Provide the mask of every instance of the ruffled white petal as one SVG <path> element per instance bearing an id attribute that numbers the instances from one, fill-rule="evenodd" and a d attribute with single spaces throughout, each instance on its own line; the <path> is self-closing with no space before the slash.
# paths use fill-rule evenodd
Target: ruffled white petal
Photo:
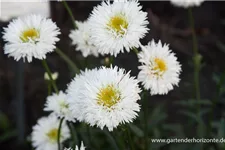
<path id="1" fill-rule="evenodd" d="M 39 119 L 37 123 L 33 128 L 33 130 L 31 136 L 32 146 L 35 147 L 36 150 L 57 150 L 57 140 L 54 141 L 50 140 L 48 136 L 46 135 L 53 129 L 58 129 L 59 125 L 59 121 L 57 117 L 54 115 L 50 115 L 47 117 L 43 117 Z M 68 128 L 65 123 L 64 121 L 62 124 L 60 136 L 60 141 L 61 143 L 70 137 L 69 129 Z"/>
<path id="2" fill-rule="evenodd" d="M 57 116 L 61 118 L 65 118 L 65 120 L 71 121 L 75 122 L 75 118 L 74 118 L 70 109 L 68 108 L 70 107 L 68 103 L 67 96 L 64 92 L 60 91 L 59 94 L 53 93 L 54 94 L 49 96 L 48 95 L 47 100 L 45 104 L 44 111 L 51 111 Z"/>
<path id="3" fill-rule="evenodd" d="M 44 59 L 46 58 L 46 54 L 51 52 L 54 50 L 56 42 L 60 39 L 57 37 L 60 33 L 59 28 L 55 25 L 57 24 L 53 23 L 51 19 L 48 19 L 43 17 L 39 15 L 28 15 L 28 16 L 15 19 L 11 21 L 7 28 L 4 28 L 3 37 L 3 38 L 7 43 L 5 44 L 4 51 L 5 54 L 8 54 L 9 57 L 13 57 L 16 61 L 20 60 L 22 57 L 25 61 L 27 59 L 28 62 L 31 62 L 33 58 L 40 59 Z M 34 29 L 38 31 L 39 33 L 39 37 L 34 40 L 30 40 L 25 42 L 21 40 L 21 36 L 24 31 L 28 30 L 29 29 Z"/>
<path id="4" fill-rule="evenodd" d="M 97 126 L 101 128 L 107 127 L 111 132 L 115 128 L 120 124 L 128 123 L 133 121 L 139 114 L 136 113 L 140 111 L 140 107 L 137 102 L 140 98 L 139 94 L 141 90 L 140 90 L 138 86 L 138 81 L 134 77 L 130 77 L 129 73 L 126 74 L 124 69 L 120 69 L 117 67 L 111 68 L 107 68 L 103 67 L 99 69 L 87 70 L 74 78 L 74 80 L 69 84 L 67 92 L 68 92 L 68 100 L 74 115 L 79 121 L 83 121 L 93 126 Z M 98 103 L 98 98 L 99 100 L 98 94 L 102 88 L 106 87 L 108 85 L 113 85 L 120 94 L 120 100 L 111 107 L 108 107 Z"/>
<path id="5" fill-rule="evenodd" d="M 76 45 L 76 50 L 81 52 L 84 57 L 86 57 L 90 55 L 94 55 L 94 56 L 98 57 L 99 54 L 95 45 L 91 42 L 90 37 L 90 26 L 88 22 L 88 21 L 81 22 L 77 21 L 76 20 L 77 29 L 75 30 L 71 30 L 69 36 L 72 40 L 72 44 L 75 45 Z"/>
<path id="6" fill-rule="evenodd" d="M 141 66 L 137 67 L 141 70 L 140 71 L 138 75 L 138 80 L 141 81 L 145 89 L 150 90 L 151 95 L 162 94 L 166 94 L 171 90 L 172 90 L 174 85 L 178 85 L 179 81 L 180 81 L 179 77 L 181 70 L 181 66 L 177 60 L 177 59 L 172 51 L 170 50 L 169 49 L 168 45 L 162 45 L 161 41 L 160 40 L 157 44 L 153 41 L 150 41 L 148 45 L 144 46 L 142 46 L 142 50 L 138 55 Z M 166 66 L 166 70 L 162 72 L 157 71 L 159 70 L 154 70 L 155 68 L 155 64 L 153 63 L 156 58 L 159 59 L 163 60 Z"/>
<path id="7" fill-rule="evenodd" d="M 103 1 L 101 4 L 94 8 L 91 15 L 89 19 L 89 22 L 91 30 L 91 39 L 92 43 L 94 43 L 98 49 L 99 53 L 104 54 L 108 54 L 116 56 L 121 52 L 123 53 L 125 49 L 128 53 L 132 47 L 139 47 L 139 40 L 143 38 L 148 31 L 147 24 L 148 24 L 147 17 L 147 13 L 142 11 L 142 8 L 137 1 L 129 1 L 123 0 L 125 1 L 114 1 L 111 5 L 109 1 L 105 2 Z M 109 28 L 109 24 L 111 19 L 117 15 L 121 15 L 126 23 L 127 23 L 127 27 L 121 29 L 123 33 L 124 34 L 120 34 L 111 28 Z"/>

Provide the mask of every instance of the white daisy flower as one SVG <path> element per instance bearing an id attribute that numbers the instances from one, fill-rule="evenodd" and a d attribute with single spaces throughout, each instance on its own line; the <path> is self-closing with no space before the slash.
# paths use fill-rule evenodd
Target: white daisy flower
<path id="1" fill-rule="evenodd" d="M 81 144 L 80 149 L 76 144 L 76 146 L 75 150 L 85 150 L 85 148 L 83 142 L 81 142 Z M 74 150 L 71 148 L 66 148 L 63 150 Z"/>
<path id="2" fill-rule="evenodd" d="M 69 84 L 67 92 L 68 92 L 68 100 L 74 115 L 78 120 L 86 122 L 92 126 L 96 125 L 102 129 L 106 126 L 110 132 L 120 124 L 132 122 L 137 116 L 140 110 L 140 106 L 137 102 L 140 98 L 139 94 L 141 91 L 138 86 L 138 81 L 134 77 L 130 77 L 129 72 L 126 74 L 124 69 L 120 69 L 117 67 L 111 68 L 107 68 L 103 67 L 99 69 L 87 70 L 83 72 L 78 76 Z"/>
<path id="3" fill-rule="evenodd" d="M 51 74 L 53 80 L 57 80 L 58 76 L 58 72 L 55 72 Z M 47 72 L 45 72 L 44 75 L 44 79 L 49 81 L 50 79 L 50 78 Z"/>
<path id="4" fill-rule="evenodd" d="M 125 0 L 123 1 L 114 1 L 113 4 L 110 4 L 110 1 L 104 2 L 104 1 L 93 10 L 91 15 L 89 19 L 89 22 L 91 30 L 91 37 L 92 43 L 94 43 L 98 49 L 99 53 L 104 54 L 110 54 L 116 56 L 119 52 L 124 52 L 124 48 L 129 52 L 131 48 L 135 47 L 139 47 L 139 40 L 145 36 L 148 31 L 147 24 L 148 24 L 147 17 L 147 13 L 140 10 L 143 8 L 141 7 L 137 1 L 129 1 Z"/>
<path id="5" fill-rule="evenodd" d="M 77 26 L 77 29 L 75 30 L 71 30 L 69 36 L 72 40 L 72 44 L 75 45 L 76 45 L 76 50 L 81 52 L 84 57 L 87 57 L 89 55 L 93 55 L 97 57 L 98 57 L 98 52 L 96 46 L 95 47 L 93 43 L 91 43 L 90 38 L 90 26 L 88 22 L 88 21 L 81 22 L 77 21 L 75 21 Z"/>
<path id="6" fill-rule="evenodd" d="M 64 92 L 60 91 L 59 94 L 53 93 L 53 95 L 47 97 L 47 100 L 45 104 L 44 111 L 53 111 L 53 115 L 54 114 L 59 117 L 61 118 L 65 117 L 64 118 L 69 121 L 73 121 L 74 122 L 75 120 L 70 109 L 69 110 L 69 105 L 68 103 L 66 94 Z"/>
<path id="7" fill-rule="evenodd" d="M 20 18 L 15 19 L 11 21 L 7 28 L 4 28 L 3 37 L 3 39 L 7 42 L 4 48 L 4 53 L 7 54 L 12 57 L 17 61 L 22 58 L 25 60 L 26 58 L 28 62 L 31 62 L 33 57 L 39 59 L 44 59 L 46 58 L 46 54 L 53 51 L 55 47 L 55 43 L 60 40 L 56 36 L 60 34 L 59 28 L 55 25 L 57 24 L 53 23 L 51 19 L 46 19 L 39 15 L 28 15 L 28 16 Z"/>
<path id="8" fill-rule="evenodd" d="M 37 150 L 57 150 L 57 142 L 58 132 L 59 122 L 60 122 L 55 115 L 50 115 L 47 117 L 43 117 L 39 119 L 37 123 L 33 128 L 33 130 L 31 136 L 32 144 L 36 149 Z M 62 124 L 61 129 L 60 136 L 60 140 L 61 144 L 63 142 L 70 137 L 70 135 L 69 130 L 64 121 Z"/>
<path id="9" fill-rule="evenodd" d="M 174 6 L 188 8 L 189 7 L 200 6 L 202 2 L 206 1 L 204 0 L 170 0 L 171 2 Z"/>
<path id="10" fill-rule="evenodd" d="M 177 60 L 177 59 L 174 54 L 169 49 L 168 45 L 162 45 L 161 40 L 157 43 L 155 43 L 153 39 L 147 46 L 142 46 L 142 51 L 138 54 L 139 60 L 139 62 L 143 64 L 138 68 L 142 71 L 140 71 L 138 77 L 139 81 L 141 81 L 145 89 L 150 89 L 150 91 L 151 95 L 160 94 L 166 94 L 171 90 L 172 90 L 174 85 L 178 85 L 179 81 L 180 81 L 179 76 L 179 75 L 181 71 L 181 66 Z"/>

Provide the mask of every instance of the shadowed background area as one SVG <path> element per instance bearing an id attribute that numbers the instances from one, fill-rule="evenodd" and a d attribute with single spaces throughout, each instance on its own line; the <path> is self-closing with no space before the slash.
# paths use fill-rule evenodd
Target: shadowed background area
<path id="1" fill-rule="evenodd" d="M 159 39 L 164 43 L 168 43 L 182 65 L 181 80 L 178 87 L 165 96 L 153 96 L 149 97 L 149 120 L 150 135 L 153 137 L 192 137 L 197 134 L 191 129 L 196 127 L 195 122 L 186 128 L 186 126 L 189 122 L 189 118 L 181 115 L 178 110 L 185 110 L 182 106 L 174 104 L 178 101 L 193 99 L 194 95 L 192 54 L 193 56 L 191 30 L 189 26 L 187 10 L 182 8 L 173 7 L 168 1 L 161 2 L 149 1 L 140 1 L 144 11 L 148 12 L 149 25 L 150 33 L 142 40 L 142 44 L 146 44 L 154 38 L 157 42 Z M 20 88 L 24 89 L 24 121 L 22 122 L 24 130 L 24 136 L 22 142 L 18 142 L 18 112 L 17 91 L 18 91 L 16 78 L 19 76 L 17 69 L 18 63 L 4 54 L 3 48 L 4 42 L 2 38 L 1 32 L 0 75 L 0 150 L 10 150 L 17 149 L 30 150 L 31 146 L 29 140 L 29 135 L 32 130 L 32 126 L 36 123 L 37 119 L 44 115 L 43 109 L 47 94 L 47 86 L 44 77 L 44 70 L 39 60 L 35 60 L 31 63 L 24 63 L 24 82 Z M 225 2 L 213 2 L 207 1 L 197 8 L 193 8 L 194 16 L 199 47 L 199 51 L 202 56 L 202 67 L 200 73 L 201 99 L 213 101 L 217 96 L 220 101 L 216 101 L 213 113 L 214 119 L 220 121 L 223 116 L 225 84 L 223 82 L 225 67 L 224 68 L 225 48 Z M 81 69 L 98 67 L 102 65 L 106 56 L 102 56 L 97 58 L 93 56 L 84 59 L 80 52 L 75 51 L 75 47 L 71 45 L 71 41 L 68 35 L 73 26 L 67 11 L 60 2 L 50 2 L 50 11 L 51 17 L 57 24 L 61 31 L 60 40 L 57 44 L 77 65 Z M 52 72 L 59 72 L 59 76 L 57 83 L 59 89 L 65 90 L 73 75 L 68 65 L 55 53 L 47 54 L 47 60 Z M 69 1 L 68 4 L 71 8 L 76 20 L 82 21 L 87 19 L 94 6 L 101 2 L 93 1 L 88 2 L 84 1 Z M 114 58 L 114 64 L 126 69 L 127 71 L 131 70 L 131 74 L 135 76 L 139 73 L 137 67 L 139 64 L 136 54 L 132 52 L 129 53 L 125 52 Z M 102 149 L 110 149 L 105 142 L 97 141 Z M 143 143 L 137 136 L 134 142 L 142 147 Z M 8 21 L 1 21 L 0 24 L 2 33 L 2 28 L 8 25 Z M 209 116 L 206 114 L 202 116 L 204 121 L 208 121 Z M 136 123 L 142 126 L 142 119 L 137 119 Z M 157 149 L 171 149 L 172 147 L 163 146 Z M 79 137 L 85 141 L 82 133 L 79 133 Z M 134 129 L 134 133 L 137 132 L 142 136 L 142 131 L 138 131 Z M 105 136 L 96 134 L 101 140 Z M 87 132 L 81 129 L 80 132 L 84 132 L 84 136 Z M 217 149 L 221 149 L 217 146 L 211 146 Z M 167 130 L 172 123 L 171 130 Z M 184 132 L 185 136 L 180 133 Z M 220 92 L 218 96 L 218 89 Z"/>

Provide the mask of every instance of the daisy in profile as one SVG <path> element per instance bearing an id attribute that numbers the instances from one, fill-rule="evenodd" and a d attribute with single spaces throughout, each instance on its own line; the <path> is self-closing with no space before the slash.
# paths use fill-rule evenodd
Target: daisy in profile
<path id="1" fill-rule="evenodd" d="M 111 5 L 109 1 L 104 1 L 93 10 L 91 15 L 89 19 L 89 23 L 91 30 L 90 32 L 91 36 L 91 41 L 95 44 L 98 49 L 99 53 L 104 54 L 110 54 L 116 56 L 121 52 L 124 52 L 124 49 L 129 52 L 131 48 L 135 47 L 139 47 L 139 40 L 145 36 L 148 31 L 147 24 L 148 24 L 147 17 L 147 13 L 142 11 L 142 8 L 137 1 L 131 1 L 123 0 L 121 1 L 114 1 Z"/>
<path id="2" fill-rule="evenodd" d="M 145 89 L 150 90 L 151 95 L 162 94 L 166 94 L 171 90 L 172 90 L 174 85 L 178 85 L 179 81 L 180 81 L 179 77 L 181 70 L 181 66 L 177 60 L 177 59 L 174 54 L 169 49 L 168 45 L 162 45 L 161 41 L 160 40 L 157 44 L 153 41 L 152 41 L 146 46 L 142 46 L 142 50 L 138 55 L 141 66 L 139 66 L 140 71 L 138 77 L 139 81 L 141 81 Z"/>
<path id="3" fill-rule="evenodd" d="M 32 145 L 38 150 L 57 150 L 57 142 L 58 132 L 59 122 L 60 122 L 55 115 L 50 115 L 47 117 L 43 117 L 39 119 L 37 123 L 33 128 L 33 130 L 31 136 Z M 65 123 L 66 122 L 63 122 L 61 128 L 60 136 L 60 140 L 61 144 L 63 142 L 70 137 L 69 130 Z"/>
<path id="4" fill-rule="evenodd" d="M 67 90 L 68 94 L 69 106 L 70 104 L 74 115 L 78 120 L 83 121 L 93 126 L 97 126 L 101 128 L 107 127 L 111 132 L 115 128 L 120 124 L 128 123 L 133 121 L 137 116 L 140 109 L 138 102 L 137 102 L 140 98 L 139 94 L 141 91 L 138 86 L 138 81 L 134 77 L 130 77 L 129 71 L 127 74 L 124 69 L 120 69 L 117 67 L 112 68 L 108 68 L 102 67 L 102 68 L 90 70 L 87 70 L 80 75 L 76 77 L 69 85 Z"/>
<path id="5" fill-rule="evenodd" d="M 88 21 L 81 22 L 77 21 L 76 20 L 77 29 L 71 31 L 69 35 L 69 36 L 72 40 L 72 44 L 75 45 L 76 45 L 76 50 L 81 52 L 84 57 L 90 56 L 88 55 L 93 55 L 97 57 L 98 56 L 98 52 L 96 47 L 94 45 L 90 40 L 90 26 L 88 22 Z"/>
<path id="6" fill-rule="evenodd" d="M 81 142 L 81 144 L 80 149 L 76 144 L 76 146 L 75 150 L 85 150 L 85 148 L 83 142 Z M 71 148 L 66 148 L 63 150 L 74 150 Z"/>
<path id="7" fill-rule="evenodd" d="M 55 25 L 57 24 L 53 23 L 51 19 L 46 19 L 39 15 L 28 15 L 28 16 L 15 19 L 11 21 L 7 28 L 4 28 L 3 37 L 3 39 L 7 42 L 4 48 L 4 53 L 11 57 L 12 57 L 17 61 L 22 58 L 25 60 L 26 58 L 28 62 L 32 62 L 32 58 L 40 59 L 44 59 L 46 58 L 46 54 L 53 51 L 55 47 L 55 43 L 60 39 L 56 37 L 60 34 L 59 28 Z"/>
<path id="8" fill-rule="evenodd" d="M 54 93 L 52 93 L 54 94 L 49 96 L 48 95 L 47 100 L 45 104 L 44 111 L 51 111 L 57 116 L 61 118 L 65 118 L 66 120 L 75 122 L 75 120 L 69 108 L 69 104 L 68 103 L 66 94 L 64 92 L 60 91 L 58 94 Z"/>
<path id="9" fill-rule="evenodd" d="M 202 2 L 206 1 L 204 0 L 170 0 L 171 2 L 174 6 L 188 8 L 189 7 L 200 6 Z"/>

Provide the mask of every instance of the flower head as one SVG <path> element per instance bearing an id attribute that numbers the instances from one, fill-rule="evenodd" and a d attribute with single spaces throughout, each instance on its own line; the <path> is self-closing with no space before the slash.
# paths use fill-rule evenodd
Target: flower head
<path id="1" fill-rule="evenodd" d="M 139 40 L 145 36 L 148 31 L 147 26 L 148 23 L 147 18 L 147 13 L 140 10 L 143 9 L 142 8 L 137 1 L 129 1 L 123 0 L 125 1 L 114 1 L 111 5 L 109 1 L 105 2 L 103 1 L 101 5 L 95 7 L 89 19 L 89 23 L 91 30 L 90 29 L 92 43 L 94 43 L 98 49 L 99 53 L 104 54 L 110 54 L 115 56 L 119 53 L 124 51 L 125 48 L 129 52 L 132 47 L 139 47 Z"/>
<path id="2" fill-rule="evenodd" d="M 69 108 L 69 104 L 68 103 L 66 94 L 64 92 L 60 91 L 58 94 L 54 93 L 53 95 L 47 97 L 47 101 L 46 101 L 44 110 L 47 111 L 53 111 L 54 114 L 61 118 L 63 118 L 63 116 L 66 120 L 71 121 L 75 121 L 74 117 L 73 117 L 71 112 Z"/>
<path id="3" fill-rule="evenodd" d="M 142 51 L 138 54 L 139 60 L 139 62 L 143 65 L 139 66 L 140 71 L 138 77 L 139 81 L 141 81 L 145 88 L 146 89 L 150 89 L 150 91 L 152 95 L 159 94 L 166 94 L 171 90 L 172 90 L 174 85 L 178 85 L 179 81 L 180 81 L 179 76 L 179 75 L 181 71 L 181 66 L 177 60 L 177 59 L 174 54 L 169 49 L 168 45 L 162 45 L 161 41 L 160 40 L 157 44 L 153 41 L 152 41 L 146 46 L 142 46 Z"/>
<path id="4" fill-rule="evenodd" d="M 196 6 L 200 6 L 201 3 L 205 1 L 206 0 L 170 0 L 173 5 L 180 7 L 182 7 L 186 8 Z"/>
<path id="5" fill-rule="evenodd" d="M 3 37 L 3 39 L 7 42 L 4 48 L 4 52 L 18 61 L 22 58 L 28 60 L 26 61 L 31 62 L 33 57 L 39 59 L 44 59 L 46 58 L 46 54 L 53 51 L 55 47 L 55 43 L 60 40 L 56 36 L 60 34 L 59 29 L 56 25 L 56 24 L 52 22 L 52 20 L 41 17 L 43 16 L 37 15 L 28 15 L 28 16 L 20 18 L 14 19 L 16 20 L 11 21 L 7 28 L 4 28 Z"/>
<path id="6" fill-rule="evenodd" d="M 57 80 L 58 76 L 58 72 L 55 72 L 51 74 L 53 80 Z M 46 80 L 50 80 L 50 77 L 49 77 L 47 72 L 45 72 L 44 75 L 44 79 Z"/>
<path id="7" fill-rule="evenodd" d="M 140 90 L 138 86 L 138 81 L 134 77 L 130 77 L 129 73 L 125 73 L 125 69 L 120 69 L 117 67 L 111 68 L 107 68 L 103 67 L 99 69 L 87 70 L 83 72 L 78 76 L 69 84 L 67 92 L 68 92 L 68 100 L 74 115 L 78 120 L 86 122 L 92 126 L 96 125 L 102 129 L 106 126 L 110 131 L 117 127 L 119 124 L 132 122 L 136 118 L 137 114 L 140 110 L 139 104 L 137 102 L 140 98 L 139 94 Z"/>
<path id="8" fill-rule="evenodd" d="M 37 123 L 33 128 L 32 134 L 31 135 L 32 145 L 38 150 L 56 150 L 58 145 L 57 144 L 58 133 L 59 121 L 55 115 L 50 115 L 47 117 L 43 117 L 39 119 Z M 70 137 L 69 130 L 65 123 L 66 122 L 63 122 L 61 128 L 60 137 L 60 141 L 61 143 Z"/>
<path id="9" fill-rule="evenodd" d="M 81 22 L 77 21 L 76 20 L 76 24 L 78 29 L 74 30 L 71 31 L 69 35 L 69 36 L 72 40 L 72 44 L 75 45 L 76 45 L 76 50 L 81 51 L 83 56 L 86 57 L 89 55 L 93 55 L 97 57 L 98 56 L 98 52 L 96 46 L 91 42 L 90 37 L 90 26 L 88 22 L 88 21 Z"/>

